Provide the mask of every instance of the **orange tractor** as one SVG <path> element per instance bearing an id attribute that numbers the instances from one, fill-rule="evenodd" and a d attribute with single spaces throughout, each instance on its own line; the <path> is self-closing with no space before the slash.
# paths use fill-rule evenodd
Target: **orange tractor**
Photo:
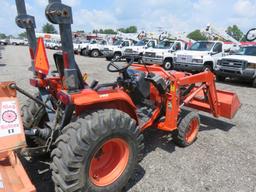
<path id="1" fill-rule="evenodd" d="M 38 94 L 32 95 L 19 87 L 14 83 L 9 84 L 9 89 L 15 90 L 29 97 L 28 101 L 22 106 L 21 111 L 28 147 L 21 152 L 26 155 L 37 155 L 51 152 L 52 163 L 51 164 L 52 176 L 56 192 L 64 192 L 95 191 L 100 192 L 119 191 L 125 186 L 132 175 L 137 164 L 143 157 L 143 131 L 151 127 L 172 133 L 173 139 L 179 146 L 185 147 L 190 145 L 196 140 L 200 125 L 200 119 L 197 110 L 207 112 L 216 117 L 232 118 L 240 107 L 240 103 L 236 94 L 216 89 L 214 73 L 206 72 L 193 75 L 181 72 L 171 71 L 166 71 L 159 67 L 133 64 L 133 59 L 126 65 L 121 65 L 115 61 L 111 61 L 107 67 L 107 71 L 120 74 L 115 82 L 105 84 L 101 84 L 97 81 L 93 81 L 91 85 L 87 84 L 80 71 L 74 59 L 71 28 L 72 20 L 72 12 L 70 7 L 62 4 L 60 0 L 50 0 L 45 12 L 47 19 L 54 24 L 58 24 L 62 43 L 62 52 L 54 54 L 54 59 L 57 70 L 51 77 L 49 73 L 49 65 L 44 47 L 43 39 L 39 38 L 37 43 L 35 36 L 35 24 L 34 17 L 27 15 L 24 0 L 16 0 L 18 15 L 15 22 L 27 31 L 34 74 L 34 78 L 30 80 L 31 85 L 37 88 Z M 196 110 L 184 112 L 184 107 Z"/>

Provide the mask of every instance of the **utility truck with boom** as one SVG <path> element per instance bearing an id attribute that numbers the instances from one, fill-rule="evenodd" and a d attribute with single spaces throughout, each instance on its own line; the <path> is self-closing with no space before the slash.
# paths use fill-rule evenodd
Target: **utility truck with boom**
<path id="1" fill-rule="evenodd" d="M 150 66 L 133 64 L 133 59 L 126 65 L 121 65 L 114 60 L 107 65 L 107 71 L 120 74 L 116 81 L 104 84 L 94 81 L 89 85 L 79 69 L 74 57 L 71 28 L 72 20 L 72 7 L 62 4 L 61 0 L 50 0 L 45 12 L 47 18 L 51 23 L 59 25 L 62 47 L 62 51 L 53 55 L 58 74 L 51 76 L 50 69 L 44 45 L 43 39 L 39 38 L 37 43 L 35 35 L 35 22 L 32 16 L 27 15 L 24 0 L 16 0 L 18 15 L 16 22 L 19 27 L 26 29 L 28 36 L 34 77 L 30 79 L 30 83 L 37 91 L 37 95 L 32 95 L 13 82 L 0 87 L 1 91 L 11 90 L 16 91 L 29 97 L 27 101 L 21 108 L 21 114 L 24 125 L 28 147 L 22 150 L 22 155 L 37 155 L 51 152 L 52 164 L 51 162 L 52 177 L 56 192 L 114 192 L 121 191 L 133 174 L 138 162 L 143 158 L 143 132 L 147 129 L 152 127 L 172 134 L 174 142 L 183 147 L 189 146 L 196 140 L 200 125 L 200 117 L 196 111 L 184 111 L 183 106 L 207 112 L 216 117 L 232 118 L 238 110 L 240 103 L 236 94 L 231 92 L 216 89 L 214 74 L 208 71 L 194 75 L 177 71 L 168 72 L 157 66 Z M 12 122 L 16 116 L 9 111 L 6 115 L 6 120 Z M 16 183 L 11 177 L 6 177 L 4 182 Z M 0 159 L 0 171 L 7 164 Z M 28 190 L 19 191 L 14 189 L 8 191 L 23 192 Z"/>

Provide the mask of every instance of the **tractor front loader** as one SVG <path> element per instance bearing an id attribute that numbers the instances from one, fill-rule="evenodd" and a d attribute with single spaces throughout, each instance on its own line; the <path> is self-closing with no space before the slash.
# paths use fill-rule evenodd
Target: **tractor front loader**
<path id="1" fill-rule="evenodd" d="M 35 22 L 32 16 L 27 15 L 24 0 L 16 0 L 18 15 L 16 19 L 18 26 L 27 30 L 34 78 L 30 79 L 30 84 L 37 89 L 37 93 L 33 96 L 13 82 L 7 87 L 29 97 L 27 101 L 21 108 L 21 114 L 28 146 L 22 150 L 21 154 L 30 156 L 51 153 L 52 162 L 51 164 L 52 176 L 56 192 L 100 192 L 121 191 L 132 175 L 137 164 L 143 157 L 143 131 L 151 127 L 172 133 L 173 139 L 179 146 L 185 147 L 190 145 L 196 140 L 200 125 L 200 119 L 197 111 L 205 111 L 216 117 L 232 118 L 240 107 L 240 102 L 235 93 L 219 90 L 215 86 L 215 76 L 210 72 L 205 72 L 194 75 L 175 71 L 168 72 L 156 66 L 134 65 L 132 57 L 126 65 L 121 65 L 114 60 L 107 65 L 107 71 L 119 73 L 119 77 L 114 82 L 102 84 L 94 80 L 91 85 L 86 82 L 74 58 L 71 28 L 72 20 L 72 7 L 62 4 L 61 0 L 50 0 L 45 11 L 46 17 L 51 23 L 59 25 L 62 47 L 62 52 L 53 55 L 57 72 L 53 76 L 49 75 L 50 70 L 43 39 L 39 38 L 36 44 L 35 33 Z M 183 114 L 183 106 L 185 106 L 194 110 Z"/>

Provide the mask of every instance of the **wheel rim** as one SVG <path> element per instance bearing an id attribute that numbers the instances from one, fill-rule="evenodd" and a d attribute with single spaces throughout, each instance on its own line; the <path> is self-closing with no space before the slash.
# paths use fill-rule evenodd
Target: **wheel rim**
<path id="1" fill-rule="evenodd" d="M 98 52 L 96 51 L 94 51 L 93 54 L 94 57 L 98 57 Z"/>
<path id="2" fill-rule="evenodd" d="M 115 138 L 105 142 L 102 146 L 94 155 L 91 161 L 89 169 L 89 177 L 92 183 L 97 186 L 103 187 L 111 184 L 117 180 L 125 170 L 129 160 L 129 156 L 130 152 L 128 144 L 125 140 L 119 138 Z"/>
<path id="3" fill-rule="evenodd" d="M 190 122 L 187 133 L 186 132 L 185 138 L 187 143 L 190 143 L 194 141 L 195 137 L 196 137 L 199 130 L 199 120 L 197 118 L 193 118 Z"/>
<path id="4" fill-rule="evenodd" d="M 171 67 L 171 63 L 170 62 L 166 62 L 165 65 L 165 69 L 170 69 Z"/>

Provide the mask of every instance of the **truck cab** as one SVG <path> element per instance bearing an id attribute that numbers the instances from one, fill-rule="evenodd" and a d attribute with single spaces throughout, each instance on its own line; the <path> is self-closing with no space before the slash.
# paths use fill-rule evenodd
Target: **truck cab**
<path id="1" fill-rule="evenodd" d="M 223 57 L 225 53 L 224 48 L 224 43 L 220 41 L 196 41 L 188 50 L 178 51 L 174 54 L 174 68 L 178 70 L 191 71 L 195 71 L 199 72 L 207 70 L 213 71 L 216 65 L 218 60 Z"/>
<path id="2" fill-rule="evenodd" d="M 128 58 L 126 59 L 129 59 L 129 57 L 133 57 L 135 61 L 136 61 L 140 63 L 144 62 L 142 60 L 143 53 L 146 49 L 151 48 L 157 47 L 156 46 L 158 42 L 156 41 L 158 40 L 150 39 L 142 39 L 144 40 L 140 40 L 133 46 L 131 46 L 127 47 L 124 51 L 124 56 Z"/>
<path id="3" fill-rule="evenodd" d="M 118 57 L 123 56 L 124 52 L 125 49 L 130 46 L 134 45 L 134 42 L 130 40 L 124 40 L 118 39 L 120 40 L 116 40 L 113 45 L 109 45 L 103 48 L 105 49 L 101 50 L 102 54 L 105 56 L 108 61 L 113 60 L 111 59 L 116 59 Z"/>
<path id="4" fill-rule="evenodd" d="M 154 64 L 161 65 L 165 70 L 169 70 L 173 68 L 173 53 L 176 51 L 181 50 L 185 50 L 187 46 L 187 44 L 182 41 L 175 41 L 167 40 L 163 40 L 154 48 L 150 48 L 145 50 L 143 53 L 143 62 L 147 64 Z"/>
<path id="5" fill-rule="evenodd" d="M 215 68 L 215 72 L 217 77 L 217 80 L 222 81 L 224 81 L 226 77 L 238 78 L 239 79 L 248 80 L 252 82 L 253 87 L 256 87 L 256 46 L 244 46 L 240 48 L 238 52 L 237 52 L 232 55 L 226 56 L 218 60 L 217 64 Z"/>

